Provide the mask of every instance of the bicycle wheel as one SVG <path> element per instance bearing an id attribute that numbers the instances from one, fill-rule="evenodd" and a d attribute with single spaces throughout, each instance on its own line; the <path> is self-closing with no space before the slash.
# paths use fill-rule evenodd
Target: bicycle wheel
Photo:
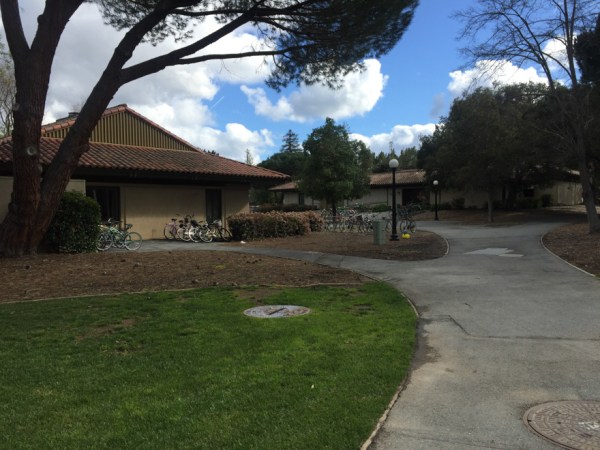
<path id="1" fill-rule="evenodd" d="M 203 242 L 207 243 L 212 242 L 213 238 L 213 235 L 211 231 L 208 227 L 204 226 L 202 226 L 201 228 L 200 226 L 198 233 L 199 237 Z"/>
<path id="2" fill-rule="evenodd" d="M 127 232 L 121 231 L 117 231 L 112 234 L 112 245 L 116 247 L 117 248 L 125 248 L 125 243 Z"/>
<path id="3" fill-rule="evenodd" d="M 199 243 L 201 240 L 199 233 L 200 227 L 197 227 L 193 226 L 188 229 L 188 233 L 191 241 L 195 243 Z"/>
<path id="4" fill-rule="evenodd" d="M 164 235 L 165 239 L 169 240 L 173 240 L 177 238 L 176 237 L 173 232 L 173 226 L 170 224 L 166 224 L 164 230 Z"/>
<path id="5" fill-rule="evenodd" d="M 112 241 L 111 237 L 108 233 L 104 232 L 99 235 L 96 245 L 97 250 L 101 251 L 105 251 L 109 249 L 112 245 Z"/>
<path id="6" fill-rule="evenodd" d="M 138 250 L 141 246 L 143 241 L 142 237 L 139 233 L 135 232 L 127 232 L 124 239 L 124 247 L 128 249 L 129 250 Z"/>
<path id="7" fill-rule="evenodd" d="M 190 239 L 189 236 L 185 227 L 180 227 L 177 229 L 177 233 L 176 236 L 178 240 L 187 241 L 191 240 Z"/>
<path id="8" fill-rule="evenodd" d="M 407 230 L 411 232 L 412 233 L 414 233 L 416 228 L 416 222 L 411 219 L 410 219 L 406 222 L 408 222 L 407 226 Z"/>
<path id="9" fill-rule="evenodd" d="M 230 231 L 228 229 L 224 228 L 220 228 L 219 231 L 219 235 L 221 240 L 225 242 L 227 242 L 231 241 L 232 237 L 232 235 Z"/>

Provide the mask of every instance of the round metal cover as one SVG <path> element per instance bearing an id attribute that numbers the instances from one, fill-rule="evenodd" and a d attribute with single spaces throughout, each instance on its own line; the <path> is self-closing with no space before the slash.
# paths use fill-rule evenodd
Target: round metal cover
<path id="1" fill-rule="evenodd" d="M 244 311 L 244 314 L 252 317 L 263 318 L 274 318 L 289 317 L 307 314 L 310 313 L 310 309 L 306 307 L 291 305 L 265 305 L 263 306 L 254 307 Z"/>
<path id="2" fill-rule="evenodd" d="M 564 448 L 580 450 L 595 450 L 600 449 L 600 402 L 594 401 L 560 401 L 542 404 L 529 409 L 525 414 L 524 419 L 529 428 L 538 435 Z"/>

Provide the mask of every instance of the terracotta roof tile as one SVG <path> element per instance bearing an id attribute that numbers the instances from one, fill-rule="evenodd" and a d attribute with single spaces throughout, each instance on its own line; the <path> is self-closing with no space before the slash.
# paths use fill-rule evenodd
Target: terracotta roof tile
<path id="1" fill-rule="evenodd" d="M 138 170 L 165 173 L 250 177 L 285 181 L 289 177 L 284 174 L 259 167 L 253 166 L 201 151 L 182 151 L 110 144 L 91 142 L 89 151 L 82 156 L 79 163 L 79 167 L 99 169 L 109 169 Z M 61 140 L 57 138 L 41 138 L 41 160 L 43 165 L 48 165 L 58 150 Z M 12 140 L 8 138 L 0 141 L 0 162 L 12 162 Z"/>

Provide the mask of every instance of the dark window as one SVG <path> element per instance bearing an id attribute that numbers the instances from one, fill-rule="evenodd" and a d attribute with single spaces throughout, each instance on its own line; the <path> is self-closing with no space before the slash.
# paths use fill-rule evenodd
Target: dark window
<path id="1" fill-rule="evenodd" d="M 298 196 L 298 204 L 301 205 L 305 205 L 305 198 L 303 193 L 299 193 Z"/>
<path id="2" fill-rule="evenodd" d="M 105 187 L 87 186 L 86 191 L 86 195 L 94 199 L 99 203 L 101 211 L 101 219 L 105 221 L 111 218 L 120 222 L 120 191 L 119 187 Z"/>

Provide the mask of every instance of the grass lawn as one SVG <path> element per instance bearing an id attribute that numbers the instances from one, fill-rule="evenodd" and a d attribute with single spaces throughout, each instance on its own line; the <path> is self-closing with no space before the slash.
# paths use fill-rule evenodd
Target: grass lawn
<path id="1" fill-rule="evenodd" d="M 358 288 L 280 288 L 209 289 L 0 305 L 0 449 L 43 448 L 246 449 L 356 449 L 366 439 L 408 370 L 415 339 L 415 315 L 403 297 L 384 283 L 368 283 Z M 259 300 L 265 304 L 293 304 L 311 307 L 312 314 L 290 318 L 266 319 L 249 318 L 241 313 Z"/>

